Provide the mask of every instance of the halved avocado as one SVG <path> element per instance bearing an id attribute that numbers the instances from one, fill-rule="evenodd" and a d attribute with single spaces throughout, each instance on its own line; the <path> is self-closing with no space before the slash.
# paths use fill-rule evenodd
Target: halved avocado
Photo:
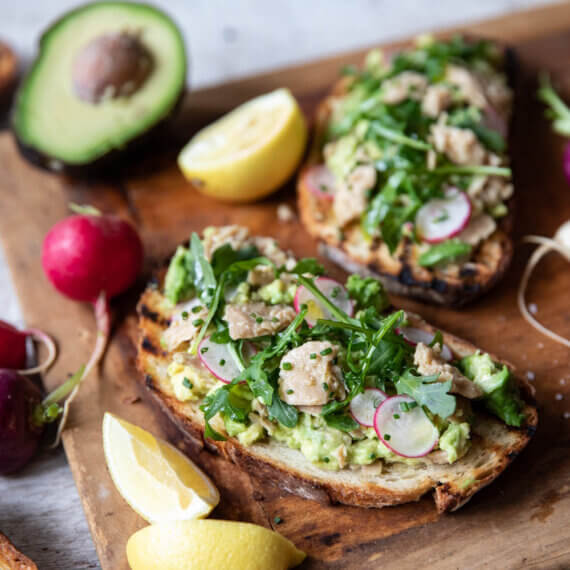
<path id="1" fill-rule="evenodd" d="M 18 90 L 12 117 L 13 130 L 25 155 L 41 165 L 53 170 L 76 169 L 98 163 L 124 149 L 172 114 L 185 89 L 187 60 L 184 42 L 179 29 L 166 14 L 150 5 L 124 2 L 101 2 L 82 6 L 66 14 L 49 28 L 40 39 L 38 56 Z"/>

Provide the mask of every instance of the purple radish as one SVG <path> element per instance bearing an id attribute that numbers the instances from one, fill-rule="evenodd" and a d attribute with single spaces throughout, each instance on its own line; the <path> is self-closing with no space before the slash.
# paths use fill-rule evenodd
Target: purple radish
<path id="1" fill-rule="evenodd" d="M 39 388 L 28 378 L 19 374 L 14 370 L 0 369 L 0 474 L 12 473 L 27 464 L 36 452 L 42 435 L 45 424 L 55 420 L 60 415 L 61 409 L 57 402 L 61 401 L 78 385 L 83 371 L 83 367 L 74 375 L 52 393 L 42 400 L 42 394 Z"/>
<path id="2" fill-rule="evenodd" d="M 302 305 L 306 305 L 308 309 L 305 320 L 310 327 L 314 326 L 319 319 L 335 319 L 327 307 L 322 304 L 322 302 L 315 298 L 311 292 L 305 287 L 301 285 L 297 290 L 294 301 L 294 307 L 298 314 Z M 335 305 L 349 316 L 352 316 L 354 311 L 354 305 L 345 288 L 338 282 L 332 279 L 324 277 L 320 277 L 314 280 L 316 287 Z"/>
<path id="3" fill-rule="evenodd" d="M 418 234 L 421 239 L 429 243 L 438 243 L 456 236 L 467 226 L 471 215 L 471 204 L 466 194 L 454 188 L 447 190 L 445 198 L 438 198 L 430 200 L 419 209 L 416 215 L 415 221 Z"/>
<path id="4" fill-rule="evenodd" d="M 376 410 L 381 403 L 389 397 L 382 390 L 375 388 L 366 388 L 363 392 L 355 396 L 350 403 L 350 412 L 355 421 L 361 425 L 367 427 L 373 427 Z"/>
<path id="5" fill-rule="evenodd" d="M 437 429 L 429 419 L 421 407 L 410 397 L 406 395 L 398 395 L 386 399 L 377 409 L 374 418 L 374 428 L 381 441 L 392 451 L 398 455 L 409 458 L 423 457 L 432 451 L 438 441 L 439 434 Z"/>

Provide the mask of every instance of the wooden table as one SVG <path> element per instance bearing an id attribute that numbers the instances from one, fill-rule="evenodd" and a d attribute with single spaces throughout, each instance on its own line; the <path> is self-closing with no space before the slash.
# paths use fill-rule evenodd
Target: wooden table
<path id="1" fill-rule="evenodd" d="M 563 567 L 570 563 L 566 532 L 569 510 L 568 420 L 564 419 L 568 401 L 555 399 L 558 393 L 568 396 L 568 388 L 560 382 L 570 378 L 568 351 L 539 337 L 520 320 L 513 295 L 529 249 L 519 245 L 509 277 L 485 299 L 461 313 L 395 300 L 407 308 L 419 309 L 429 320 L 507 358 L 523 370 L 536 374 L 537 395 L 542 414 L 540 431 L 527 451 L 500 480 L 483 492 L 464 511 L 438 519 L 429 498 L 414 505 L 376 511 L 321 506 L 259 485 L 244 474 L 234 472 L 206 453 L 196 458 L 213 473 L 225 499 L 215 515 L 254 521 L 270 526 L 276 513 L 285 519 L 279 530 L 311 554 L 307 567 L 354 567 L 361 564 L 386 567 L 416 567 L 431 564 L 440 567 Z M 174 150 L 189 133 L 242 100 L 283 84 L 292 88 L 309 114 L 334 78 L 340 64 L 359 60 L 356 53 L 191 94 L 176 129 L 170 150 L 147 158 L 145 164 L 110 181 L 66 179 L 37 171 L 22 161 L 8 136 L 0 136 L 1 204 L 0 231 L 28 324 L 46 328 L 62 341 L 62 356 L 46 381 L 49 387 L 81 364 L 92 343 L 92 318 L 87 307 L 71 303 L 52 292 L 38 267 L 41 239 L 48 227 L 66 214 L 67 201 L 90 202 L 106 211 L 116 211 L 137 223 L 145 241 L 149 269 L 192 231 L 206 223 L 242 222 L 263 234 L 278 202 L 292 200 L 290 188 L 264 203 L 230 209 L 220 207 L 190 191 L 173 165 Z M 100 424 L 102 410 L 111 410 L 157 433 L 177 437 L 141 399 L 133 364 L 134 294 L 116 303 L 116 330 L 102 370 L 85 385 L 77 400 L 64 443 L 103 567 L 124 569 L 124 543 L 129 534 L 145 524 L 123 503 L 110 482 L 102 460 Z M 522 63 L 513 155 L 519 206 L 518 233 L 552 234 L 558 224 L 570 217 L 567 188 L 560 169 L 561 142 L 552 135 L 534 98 L 533 72 L 540 68 L 548 68 L 563 82 L 570 51 L 570 5 L 549 8 L 477 26 L 469 30 L 515 43 Z M 538 303 L 540 318 L 567 334 L 570 328 L 567 295 L 570 279 L 565 265 L 557 259 L 548 259 L 541 268 L 542 278 L 533 283 L 529 296 Z M 312 253 L 313 247 L 295 224 L 284 226 L 273 223 L 274 233 L 300 254 Z"/>

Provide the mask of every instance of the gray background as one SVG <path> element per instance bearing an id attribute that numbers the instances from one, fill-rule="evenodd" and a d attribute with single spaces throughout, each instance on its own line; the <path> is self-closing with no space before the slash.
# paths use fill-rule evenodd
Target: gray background
<path id="1" fill-rule="evenodd" d="M 386 40 L 547 3 L 543 0 L 297 0 L 170 0 L 154 1 L 175 17 L 185 34 L 191 58 L 190 81 L 195 88 L 273 68 L 317 58 Z M 8 535 L 22 550 L 36 561 L 40 569 L 82 569 L 99 567 L 95 551 L 64 454 L 61 449 L 54 452 L 45 452 L 31 465 L 16 476 L 0 478 L 0 530 Z M 10 43 L 26 63 L 33 56 L 39 33 L 59 14 L 78 3 L 72 0 L 0 0 L 0 38 Z M 23 325 L 17 299 L 0 247 L 0 319 Z"/>

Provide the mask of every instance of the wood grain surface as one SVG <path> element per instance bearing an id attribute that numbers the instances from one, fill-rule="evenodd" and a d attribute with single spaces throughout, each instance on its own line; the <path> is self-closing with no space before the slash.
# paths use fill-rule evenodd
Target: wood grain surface
<path id="1" fill-rule="evenodd" d="M 316 254 L 315 246 L 297 222 L 285 224 L 276 221 L 276 204 L 294 201 L 293 183 L 262 203 L 230 207 L 200 196 L 184 180 L 173 162 L 177 151 L 196 129 L 248 98 L 280 86 L 292 88 L 308 117 L 336 77 L 340 64 L 360 61 L 362 53 L 348 54 L 312 64 L 271 73 L 190 94 L 172 129 L 123 169 L 100 179 L 71 179 L 43 172 L 25 163 L 8 133 L 0 136 L 0 233 L 27 322 L 51 332 L 60 342 L 60 357 L 44 382 L 51 389 L 85 360 L 95 339 L 91 307 L 69 301 L 53 292 L 42 273 L 40 265 L 41 240 L 51 225 L 68 214 L 68 202 L 90 203 L 106 212 L 116 212 L 136 224 L 147 248 L 146 273 L 135 288 L 114 302 L 114 334 L 101 369 L 87 380 L 74 405 L 64 444 L 103 568 L 117 570 L 126 569 L 125 544 L 131 533 L 146 524 L 119 497 L 106 471 L 101 444 L 101 418 L 109 410 L 179 444 L 213 476 L 223 498 L 213 517 L 247 520 L 277 529 L 309 554 L 305 568 L 397 568 L 435 567 L 440 568 L 569 568 L 570 552 L 567 525 L 570 515 L 570 420 L 563 416 L 570 408 L 570 360 L 568 350 L 538 335 L 521 319 L 516 306 L 515 291 L 531 247 L 520 244 L 520 236 L 529 233 L 551 235 L 570 215 L 570 193 L 561 168 L 563 141 L 552 134 L 534 94 L 536 70 L 549 70 L 556 84 L 570 93 L 570 7 L 567 3 L 470 27 L 468 32 L 496 38 L 515 46 L 520 64 L 511 152 L 518 203 L 515 258 L 506 279 L 481 301 L 458 312 L 394 298 L 394 304 L 422 313 L 428 320 L 510 360 L 520 371 L 534 375 L 540 414 L 539 431 L 527 449 L 501 477 L 458 513 L 439 517 L 429 496 L 416 504 L 375 510 L 326 505 L 281 493 L 278 481 L 257 481 L 207 451 L 196 454 L 160 414 L 151 408 L 133 363 L 136 328 L 134 305 L 149 273 L 190 233 L 211 224 L 239 223 L 262 235 L 273 235 L 300 256 Z M 530 287 L 529 300 L 537 304 L 539 318 L 557 331 L 570 335 L 570 274 L 567 263 L 551 254 L 541 264 Z M 275 527 L 276 515 L 284 521 Z"/>

